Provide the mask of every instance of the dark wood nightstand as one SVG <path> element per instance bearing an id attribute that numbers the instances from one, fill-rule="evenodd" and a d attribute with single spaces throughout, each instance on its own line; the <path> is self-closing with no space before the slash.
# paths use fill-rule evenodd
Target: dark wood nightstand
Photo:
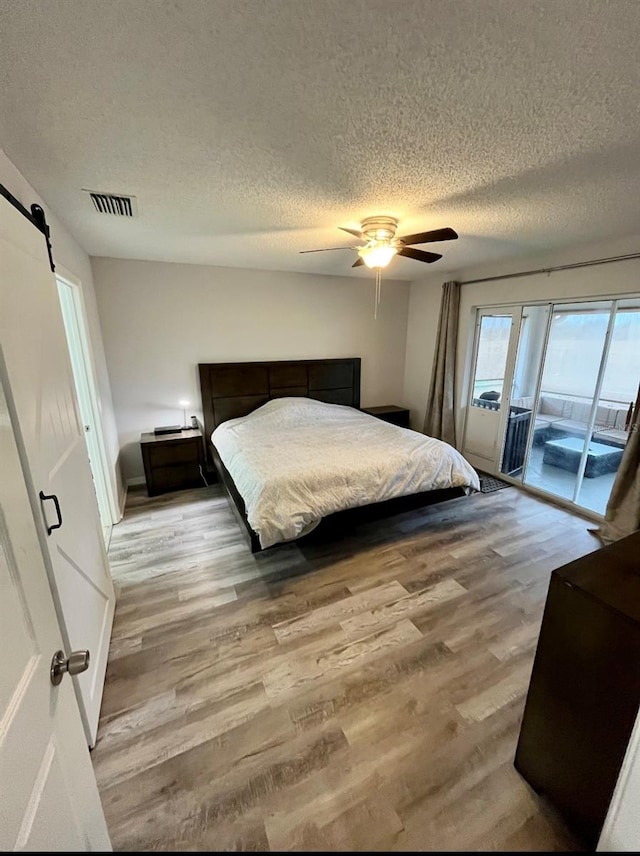
<path id="1" fill-rule="evenodd" d="M 201 431 L 196 428 L 165 435 L 157 435 L 152 432 L 141 434 L 141 447 L 148 495 L 153 496 L 167 492 L 202 486 L 205 484 L 202 474 L 204 466 L 204 456 L 203 437 Z"/>
<path id="2" fill-rule="evenodd" d="M 361 408 L 362 411 L 385 421 L 405 428 L 409 428 L 410 417 L 410 413 L 409 409 L 400 407 L 393 405 L 382 405 L 384 406 L 367 407 Z"/>

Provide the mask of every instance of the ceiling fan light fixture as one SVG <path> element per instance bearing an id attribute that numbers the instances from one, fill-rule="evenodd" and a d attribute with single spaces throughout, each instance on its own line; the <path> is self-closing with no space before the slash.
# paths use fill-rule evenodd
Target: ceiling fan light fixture
<path id="1" fill-rule="evenodd" d="M 372 241 L 358 250 L 358 254 L 363 260 L 366 266 L 373 269 L 378 269 L 385 268 L 398 251 L 397 247 L 386 241 Z"/>

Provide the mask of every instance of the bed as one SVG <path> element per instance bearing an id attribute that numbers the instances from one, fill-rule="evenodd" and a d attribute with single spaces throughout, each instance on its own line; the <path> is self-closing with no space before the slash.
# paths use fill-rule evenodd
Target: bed
<path id="1" fill-rule="evenodd" d="M 479 487 L 476 473 L 457 451 L 437 440 L 382 421 L 360 411 L 360 358 L 248 363 L 199 364 L 207 454 L 222 483 L 253 552 L 305 536 L 322 521 L 323 526 L 350 518 L 369 519 L 457 497 Z"/>

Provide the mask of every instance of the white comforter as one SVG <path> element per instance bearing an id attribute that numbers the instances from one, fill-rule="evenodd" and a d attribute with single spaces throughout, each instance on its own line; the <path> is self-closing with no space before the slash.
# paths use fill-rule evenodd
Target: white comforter
<path id="1" fill-rule="evenodd" d="M 418 492 L 459 486 L 479 489 L 478 476 L 466 460 L 448 444 L 425 435 L 389 424 L 352 408 L 297 397 L 272 400 L 245 417 L 224 422 L 212 433 L 212 441 L 244 500 L 249 524 L 258 535 L 263 548 L 297 537 L 306 532 L 323 517 L 337 511 Z"/>

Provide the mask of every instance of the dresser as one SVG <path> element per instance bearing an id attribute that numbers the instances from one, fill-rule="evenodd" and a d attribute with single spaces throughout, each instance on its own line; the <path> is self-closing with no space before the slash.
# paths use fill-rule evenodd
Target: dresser
<path id="1" fill-rule="evenodd" d="M 148 495 L 153 496 L 172 491 L 206 485 L 203 475 L 204 457 L 203 435 L 199 429 L 191 429 L 159 436 L 151 432 L 141 434 L 141 447 Z"/>
<path id="2" fill-rule="evenodd" d="M 534 788 L 556 806 L 589 849 L 596 846 L 640 705 L 640 531 L 552 572 L 515 760 L 515 767 Z"/>

